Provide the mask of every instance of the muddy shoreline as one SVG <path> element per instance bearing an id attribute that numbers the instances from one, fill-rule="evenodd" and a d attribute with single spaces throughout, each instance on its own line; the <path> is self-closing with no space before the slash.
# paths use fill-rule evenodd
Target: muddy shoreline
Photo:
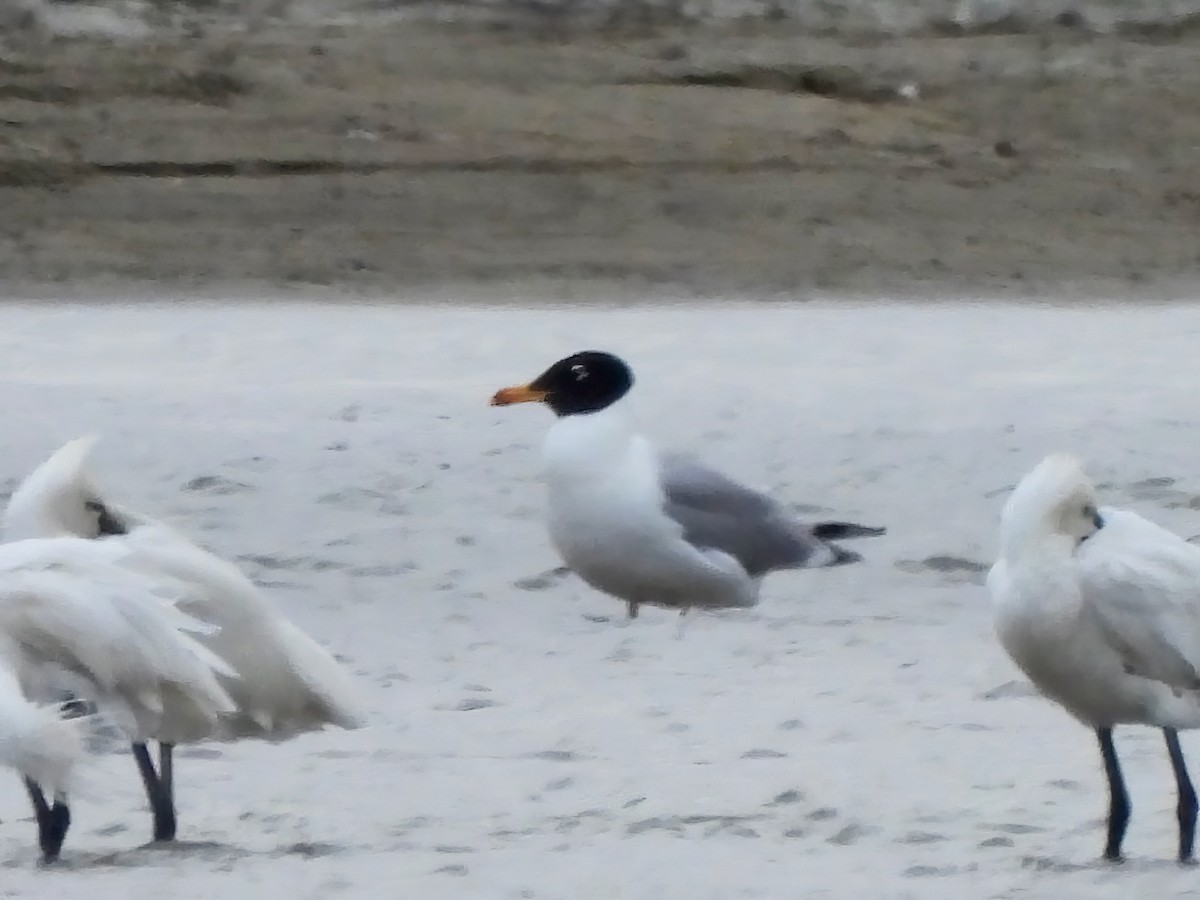
<path id="1" fill-rule="evenodd" d="M 1200 275 L 1200 114 L 1200 35 L 1188 32 L 1165 39 L 1085 34 L 1064 26 L 1035 34 L 861 38 L 811 35 L 780 24 L 646 29 L 636 33 L 552 37 L 485 26 L 420 22 L 324 25 L 272 22 L 249 33 L 212 29 L 128 43 L 62 39 L 7 46 L 0 58 L 0 273 L 9 296 L 178 292 L 181 297 L 238 286 L 405 297 L 436 286 L 514 293 L 703 296 L 1177 296 Z"/>

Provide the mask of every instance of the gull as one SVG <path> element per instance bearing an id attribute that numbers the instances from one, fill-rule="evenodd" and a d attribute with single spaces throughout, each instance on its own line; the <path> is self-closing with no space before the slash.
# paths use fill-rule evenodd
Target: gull
<path id="1" fill-rule="evenodd" d="M 88 437 L 70 441 L 34 471 L 15 491 L 3 518 L 7 537 L 77 536 L 92 544 L 118 547 L 126 553 L 123 565 L 152 578 L 165 577 L 183 583 L 187 590 L 179 605 L 188 615 L 215 628 L 197 638 L 231 667 L 233 676 L 221 681 L 236 705 L 214 725 L 172 721 L 170 705 L 165 726 L 152 736 L 160 744 L 157 769 L 144 739 L 131 745 L 153 815 L 153 834 L 155 841 L 173 841 L 177 826 L 173 772 L 173 747 L 180 743 L 251 738 L 279 741 L 331 725 L 346 729 L 362 728 L 367 716 L 356 685 L 333 656 L 283 615 L 273 602 L 235 566 L 196 545 L 174 529 L 150 517 L 118 505 L 102 496 L 86 466 L 95 438 Z"/>
<path id="2" fill-rule="evenodd" d="M 1192 864 L 1198 801 L 1179 742 L 1179 730 L 1200 726 L 1200 549 L 1132 511 L 1098 506 L 1094 487 L 1075 458 L 1056 453 L 1046 458 L 1023 478 L 1003 509 L 1000 531 L 1000 554 L 986 581 L 993 600 L 996 631 L 1003 648 L 1042 693 L 1096 733 L 1110 794 L 1104 857 L 1119 862 L 1131 808 L 1113 738 L 1114 726 L 1144 724 L 1162 729 L 1177 788 L 1178 860 Z"/>
<path id="3" fill-rule="evenodd" d="M 831 543 L 831 539 L 876 536 L 886 530 L 844 522 L 801 523 L 772 498 L 744 486 L 690 458 L 675 454 L 662 454 L 636 429 L 624 399 L 633 385 L 633 373 L 625 360 L 604 351 L 584 351 L 559 360 L 529 384 L 501 389 L 491 398 L 493 406 L 541 401 L 558 417 L 544 440 L 543 462 L 548 491 L 548 523 L 551 540 L 565 564 L 593 588 L 625 601 L 631 619 L 646 604 L 681 610 L 753 607 L 758 602 L 761 578 L 775 570 L 842 565 L 860 560 L 861 556 Z"/>

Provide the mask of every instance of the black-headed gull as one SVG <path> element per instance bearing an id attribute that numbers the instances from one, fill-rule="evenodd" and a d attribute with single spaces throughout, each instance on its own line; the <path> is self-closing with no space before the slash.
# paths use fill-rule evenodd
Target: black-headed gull
<path id="1" fill-rule="evenodd" d="M 635 381 L 629 365 L 606 352 L 586 351 L 559 360 L 529 384 L 499 390 L 492 399 L 493 406 L 540 401 L 559 417 L 544 440 L 543 461 L 549 496 L 549 533 L 565 564 L 593 587 L 627 602 L 631 618 L 643 604 L 686 610 L 749 607 L 757 604 L 761 577 L 775 570 L 832 566 L 858 561 L 861 556 L 830 543 L 830 539 L 882 535 L 885 529 L 838 522 L 803 525 L 775 501 L 687 458 L 658 452 L 650 441 L 638 433 L 623 400 Z"/>

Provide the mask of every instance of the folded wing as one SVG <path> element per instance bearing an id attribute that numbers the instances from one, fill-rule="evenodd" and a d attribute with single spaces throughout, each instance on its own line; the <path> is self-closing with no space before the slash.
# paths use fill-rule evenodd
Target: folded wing
<path id="1" fill-rule="evenodd" d="M 662 482 L 666 513 L 683 527 L 685 539 L 697 547 L 718 549 L 734 557 L 753 578 L 776 569 L 829 565 L 839 561 L 839 554 L 854 556 L 818 538 L 811 529 L 793 518 L 772 499 L 686 457 L 667 455 L 662 460 Z"/>
<path id="2" fill-rule="evenodd" d="M 1081 582 L 1087 612 L 1092 616 L 1106 639 L 1119 654 L 1128 672 L 1169 685 L 1176 690 L 1200 690 L 1200 549 L 1152 522 L 1127 510 L 1103 509 L 1104 527 L 1081 546 L 1078 557 Z"/>

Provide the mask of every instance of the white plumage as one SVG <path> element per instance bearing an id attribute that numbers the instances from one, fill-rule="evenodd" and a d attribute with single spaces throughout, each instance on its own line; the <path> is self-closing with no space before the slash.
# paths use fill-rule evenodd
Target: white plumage
<path id="1" fill-rule="evenodd" d="M 994 602 L 996 632 L 1006 651 L 1042 692 L 1097 732 L 1112 793 L 1106 857 L 1117 860 L 1129 812 L 1128 799 L 1112 742 L 1112 727 L 1123 724 L 1144 724 L 1163 728 L 1180 790 L 1180 859 L 1191 860 L 1197 802 L 1178 745 L 1177 729 L 1200 727 L 1200 549 L 1131 511 L 1097 507 L 1093 487 L 1074 458 L 1056 454 L 1043 461 L 1022 480 L 1005 507 L 1001 525 L 1001 553 L 987 580 Z"/>
<path id="2" fill-rule="evenodd" d="M 359 696 L 345 670 L 328 652 L 284 616 L 270 599 L 233 565 L 192 544 L 168 526 L 142 519 L 127 535 L 103 540 L 102 544 L 115 540 L 130 551 L 130 565 L 184 582 L 188 588 L 180 607 L 202 621 L 217 626 L 202 642 L 232 666 L 238 677 L 226 686 L 237 706 L 236 712 L 223 718 L 217 731 L 189 732 L 186 721 L 172 721 L 160 739 L 173 744 L 205 738 L 232 739 L 251 737 L 280 740 L 330 724 L 347 729 L 360 727 L 366 718 Z"/>
<path id="3" fill-rule="evenodd" d="M 0 762 L 41 786 L 57 797 L 65 797 L 71 790 L 76 765 L 84 756 L 84 748 L 80 731 L 80 719 L 65 716 L 59 705 L 33 702 L 26 694 L 20 682 L 19 673 L 22 663 L 13 661 L 7 652 L 0 660 Z"/>
<path id="4" fill-rule="evenodd" d="M 365 708 L 347 672 L 328 652 L 286 618 L 269 598 L 233 565 L 196 546 L 169 526 L 103 499 L 87 471 L 87 458 L 95 440 L 84 438 L 68 443 L 30 475 L 13 495 L 3 521 L 8 537 L 78 535 L 92 548 L 112 547 L 121 550 L 125 567 L 154 579 L 167 579 L 185 585 L 180 610 L 215 628 L 198 638 L 237 673 L 223 684 L 236 706 L 214 726 L 200 721 L 168 702 L 155 737 L 168 755 L 172 744 L 209 738 L 228 739 L 251 737 L 278 740 L 330 725 L 353 729 L 365 723 Z M 173 822 L 157 823 L 168 811 L 156 808 L 156 838 L 173 837 Z M 143 779 L 154 773 L 137 748 Z M 147 780 L 152 806 L 156 803 L 152 781 Z"/>
<path id="5" fill-rule="evenodd" d="M 70 718 L 70 706 L 43 705 L 38 689 L 55 683 L 57 673 L 68 673 L 74 684 L 85 684 L 90 694 L 137 741 L 157 732 L 166 709 L 175 709 L 178 715 L 214 728 L 220 716 L 236 708 L 215 674 L 233 677 L 234 671 L 190 635 L 213 630 L 174 608 L 183 586 L 168 579 L 149 579 L 122 565 L 127 554 L 118 547 L 100 547 L 80 538 L 30 539 L 0 546 L 0 760 L 24 775 L 38 816 L 40 842 L 47 861 L 57 857 L 70 820 L 66 802 L 75 766 L 83 754 L 78 718 Z M 55 806 L 47 806 L 41 789 L 52 791 Z"/>
<path id="6" fill-rule="evenodd" d="M 543 446 L 543 470 L 548 490 L 548 528 L 551 540 L 566 564 L 597 588 L 636 603 L 707 607 L 750 607 L 758 601 L 760 579 L 750 576 L 736 558 L 720 549 L 688 543 L 683 525 L 667 514 L 667 500 L 661 480 L 661 462 L 653 444 L 635 432 L 625 404 L 618 403 L 590 415 L 564 417 L 553 423 Z"/>

